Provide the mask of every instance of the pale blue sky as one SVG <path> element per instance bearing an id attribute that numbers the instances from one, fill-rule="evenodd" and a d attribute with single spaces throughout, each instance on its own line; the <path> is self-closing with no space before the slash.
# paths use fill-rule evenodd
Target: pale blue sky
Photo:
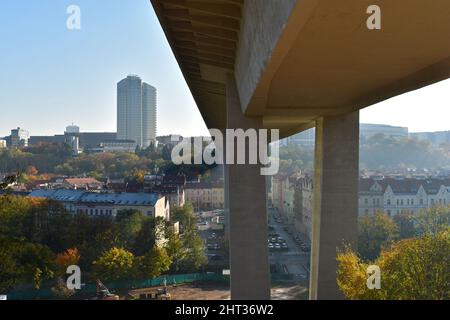
<path id="1" fill-rule="evenodd" d="M 66 125 L 74 122 L 84 131 L 116 131 L 116 83 L 129 74 L 137 74 L 144 80 L 158 89 L 158 134 L 178 133 L 186 135 L 208 133 L 168 45 L 149 0 L 41 0 L 37 1 L 23 0 L 0 0 L 0 136 L 8 134 L 11 128 L 18 126 L 28 129 L 32 135 L 62 133 Z M 81 7 L 81 30 L 69 31 L 66 27 L 66 9 L 71 3 Z"/>
<path id="2" fill-rule="evenodd" d="M 19 126 L 29 130 L 32 135 L 63 133 L 64 127 L 74 121 L 84 131 L 116 131 L 116 83 L 129 74 L 138 74 L 144 80 L 158 89 L 158 134 L 198 135 L 207 133 L 206 129 L 154 13 L 149 0 L 0 0 L 0 136 L 7 135 L 11 128 Z M 409 126 L 411 131 L 427 131 L 450 130 L 449 118 L 450 82 L 448 81 L 392 99 L 361 111 L 361 122 Z M 66 27 L 66 9 L 71 3 L 81 7 L 82 29 L 78 31 L 69 31 Z"/>

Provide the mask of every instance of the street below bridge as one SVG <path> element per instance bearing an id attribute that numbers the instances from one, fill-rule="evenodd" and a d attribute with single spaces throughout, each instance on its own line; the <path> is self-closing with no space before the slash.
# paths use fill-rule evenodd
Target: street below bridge
<path id="1" fill-rule="evenodd" d="M 286 231 L 286 224 L 279 220 L 275 220 L 276 212 L 274 209 L 269 209 L 269 224 L 273 229 L 269 230 L 269 234 L 276 234 L 284 240 L 288 246 L 288 250 L 270 250 L 269 256 L 271 264 L 277 264 L 283 266 L 285 269 L 286 273 L 294 275 L 294 280 L 300 281 L 303 283 L 309 279 L 309 268 L 310 252 L 306 252 L 302 251 L 300 245 L 294 240 L 295 233 L 291 232 L 291 234 Z"/>

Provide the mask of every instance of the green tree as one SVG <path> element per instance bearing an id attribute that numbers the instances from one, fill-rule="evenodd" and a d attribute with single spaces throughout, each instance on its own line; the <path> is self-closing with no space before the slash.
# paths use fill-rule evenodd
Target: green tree
<path id="1" fill-rule="evenodd" d="M 426 299 L 439 300 L 450 300 L 450 227 L 434 235 L 429 233 L 425 234 L 418 238 L 405 239 L 395 243 L 389 248 L 383 250 L 378 258 L 371 263 L 380 267 L 381 273 L 381 290 L 369 290 L 366 285 L 367 278 L 366 269 L 369 264 L 361 260 L 356 253 L 349 249 L 344 252 L 338 253 L 337 259 L 338 263 L 337 281 L 340 289 L 348 299 L 378 299 L 401 300 L 422 300 Z"/>
<path id="2" fill-rule="evenodd" d="M 197 219 L 194 214 L 194 210 L 192 204 L 188 203 L 187 202 L 184 206 L 171 208 L 171 217 L 172 221 L 176 222 L 177 220 L 180 224 L 181 230 L 181 232 L 188 231 L 196 230 L 196 227 Z"/>
<path id="3" fill-rule="evenodd" d="M 393 219 L 397 226 L 399 234 L 399 239 L 404 239 L 414 237 L 417 233 L 417 231 L 415 225 L 415 219 L 414 214 L 407 212 L 402 212 L 400 213 L 395 215 Z"/>
<path id="4" fill-rule="evenodd" d="M 147 254 L 139 259 L 139 272 L 142 277 L 147 278 L 155 278 L 168 271 L 170 268 L 172 261 L 165 249 L 156 246 L 147 253 Z"/>
<path id="5" fill-rule="evenodd" d="M 358 233 L 358 251 L 363 258 L 369 260 L 375 259 L 379 254 L 382 248 L 388 245 L 398 237 L 398 230 L 396 225 L 392 219 L 385 213 L 378 212 L 372 215 L 363 216 L 359 218 Z"/>
<path id="6" fill-rule="evenodd" d="M 94 275 L 98 278 L 103 281 L 109 281 L 131 279 L 135 278 L 136 272 L 135 259 L 134 255 L 130 252 L 122 248 L 115 247 L 103 253 L 97 260 L 93 262 L 94 266 Z"/>
<path id="7" fill-rule="evenodd" d="M 167 253 L 172 260 L 171 271 L 177 273 L 180 271 L 180 262 L 184 260 L 186 256 L 186 250 L 181 239 L 179 235 L 175 233 L 171 230 L 166 231 L 167 236 L 167 240 L 166 249 Z"/>
<path id="8" fill-rule="evenodd" d="M 0 288 L 6 291 L 19 284 L 33 283 L 35 288 L 39 288 L 42 282 L 53 278 L 56 267 L 54 260 L 55 256 L 48 247 L 18 240 L 6 237 L 0 237 L 0 256 L 1 260 L 0 277 Z"/>
<path id="9" fill-rule="evenodd" d="M 152 217 L 144 217 L 141 228 L 137 234 L 134 243 L 133 247 L 133 251 L 137 256 L 141 256 L 146 254 L 156 243 L 156 234 L 155 232 L 157 224 L 157 220 Z"/>
<path id="10" fill-rule="evenodd" d="M 23 278 L 26 283 L 32 282 L 35 288 L 38 290 L 43 282 L 53 278 L 57 269 L 55 262 L 55 255 L 48 247 L 37 244 L 29 243 L 21 243 L 19 249 L 18 264 L 22 266 L 24 270 Z"/>
<path id="11" fill-rule="evenodd" d="M 184 206 L 172 209 L 172 220 L 180 222 L 181 238 L 182 246 L 184 250 L 178 252 L 179 259 L 176 266 L 178 268 L 184 272 L 191 272 L 198 271 L 207 261 L 205 250 L 204 243 L 200 236 L 199 232 L 196 225 L 197 219 L 194 214 L 193 208 L 191 204 L 185 204 Z M 171 250 L 175 250 L 174 246 Z"/>
<path id="12" fill-rule="evenodd" d="M 13 252 L 8 248 L 3 246 L 3 242 L 1 247 L 0 245 L 0 259 L 1 263 L 0 272 L 0 292 L 7 292 L 18 284 L 19 284 L 22 278 L 22 269 L 15 258 Z"/>
<path id="13" fill-rule="evenodd" d="M 445 229 L 450 225 L 450 206 L 435 206 L 419 212 L 415 218 L 415 223 L 418 233 L 421 234 L 425 233 L 436 234 Z"/>
<path id="14" fill-rule="evenodd" d="M 136 241 L 136 239 L 143 227 L 145 217 L 140 211 L 134 210 L 123 210 L 118 212 L 115 223 L 117 228 L 120 241 L 121 245 L 131 250 Z"/>
<path id="15" fill-rule="evenodd" d="M 183 272 L 194 272 L 199 270 L 203 266 L 207 263 L 207 258 L 205 254 L 205 248 L 204 243 L 200 236 L 197 232 L 187 232 L 189 233 L 184 233 L 182 238 L 184 249 L 185 247 L 185 253 L 182 260 L 179 262 L 180 268 Z"/>

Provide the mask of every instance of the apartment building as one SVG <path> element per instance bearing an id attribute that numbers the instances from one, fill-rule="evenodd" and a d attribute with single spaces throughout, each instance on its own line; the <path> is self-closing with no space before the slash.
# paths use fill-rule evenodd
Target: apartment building
<path id="1" fill-rule="evenodd" d="M 69 213 L 74 214 L 84 213 L 89 216 L 94 217 L 116 217 L 119 211 L 128 209 L 140 211 L 144 215 L 154 217 L 160 217 L 170 221 L 170 207 L 169 200 L 165 197 L 157 194 L 141 193 L 110 193 L 90 192 L 78 190 L 35 190 L 29 194 L 30 197 L 41 198 L 45 198 L 60 202 L 66 209 Z"/>
<path id="2" fill-rule="evenodd" d="M 196 210 L 221 209 L 224 207 L 224 189 L 223 185 L 216 183 L 194 183 L 186 185 L 185 193 L 186 201 L 192 204 Z"/>
<path id="3" fill-rule="evenodd" d="M 378 211 L 382 211 L 390 215 L 395 215 L 401 212 L 406 212 L 415 213 L 423 209 L 438 205 L 450 205 L 450 179 L 446 179 L 430 178 L 426 179 L 404 178 L 395 178 L 380 179 L 366 178 L 360 179 L 359 188 L 359 201 L 358 206 L 360 215 L 367 214 L 372 214 Z"/>
<path id="4" fill-rule="evenodd" d="M 185 193 L 186 177 L 182 175 L 176 176 L 166 175 L 146 174 L 144 177 L 144 191 L 152 193 L 160 194 L 168 198 L 171 205 L 180 207 L 184 205 L 186 200 Z"/>
<path id="5" fill-rule="evenodd" d="M 379 211 L 394 216 L 402 212 L 415 213 L 427 208 L 437 205 L 450 205 L 450 179 L 430 178 L 404 178 L 400 177 L 386 178 L 377 176 L 373 178 L 360 178 L 359 185 L 358 211 L 360 215 L 374 214 Z M 297 232 L 310 239 L 312 223 L 314 183 L 311 177 L 305 176 L 280 174 L 272 177 L 271 204 L 291 226 L 295 226 Z"/>

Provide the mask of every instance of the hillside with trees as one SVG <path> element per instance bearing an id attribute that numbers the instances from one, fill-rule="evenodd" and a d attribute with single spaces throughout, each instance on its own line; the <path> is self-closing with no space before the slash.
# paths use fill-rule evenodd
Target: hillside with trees
<path id="1" fill-rule="evenodd" d="M 368 139 L 361 139 L 360 144 L 360 169 L 391 169 L 402 168 L 429 169 L 450 168 L 450 144 L 444 144 L 438 147 L 434 147 L 429 141 L 421 141 L 411 138 L 393 138 L 380 134 L 372 136 Z M 280 172 L 294 172 L 300 169 L 312 169 L 314 162 L 314 152 L 313 148 L 299 146 L 291 143 L 290 145 L 280 147 Z"/>

